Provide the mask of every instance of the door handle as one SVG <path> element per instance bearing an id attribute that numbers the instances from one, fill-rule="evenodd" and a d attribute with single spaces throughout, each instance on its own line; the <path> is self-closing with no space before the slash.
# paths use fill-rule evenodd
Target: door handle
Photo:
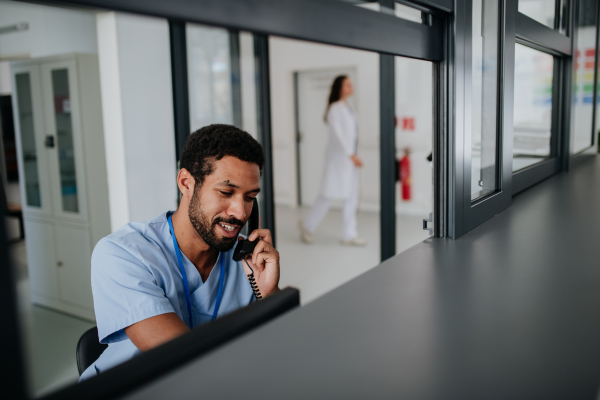
<path id="1" fill-rule="evenodd" d="M 46 135 L 45 142 L 45 146 L 48 148 L 54 148 L 55 145 L 54 140 L 54 136 L 52 135 Z"/>

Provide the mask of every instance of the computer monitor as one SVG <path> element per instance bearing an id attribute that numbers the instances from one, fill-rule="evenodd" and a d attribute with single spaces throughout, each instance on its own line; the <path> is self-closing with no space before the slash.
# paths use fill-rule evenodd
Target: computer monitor
<path id="1" fill-rule="evenodd" d="M 162 345 L 81 383 L 53 393 L 43 398 L 48 400 L 61 399 L 107 399 L 120 396 L 186 363 L 195 359 L 245 333 L 271 320 L 300 305 L 299 290 L 292 288 L 286 288 L 262 300 L 193 329 L 191 332 Z"/>

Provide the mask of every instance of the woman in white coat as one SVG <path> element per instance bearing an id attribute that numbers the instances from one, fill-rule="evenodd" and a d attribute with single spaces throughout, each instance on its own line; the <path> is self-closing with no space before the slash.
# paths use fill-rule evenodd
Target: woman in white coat
<path id="1" fill-rule="evenodd" d="M 329 127 L 329 137 L 325 160 L 325 166 L 319 194 L 306 218 L 299 223 L 302 242 L 313 243 L 312 235 L 328 211 L 333 199 L 343 199 L 343 214 L 344 224 L 341 244 L 363 247 L 367 242 L 358 236 L 356 216 L 358 204 L 358 168 L 362 167 L 362 162 L 357 155 L 358 126 L 356 114 L 346 99 L 353 94 L 353 86 L 351 81 L 347 76 L 343 75 L 335 78 L 332 85 L 325 117 L 325 121 Z"/>

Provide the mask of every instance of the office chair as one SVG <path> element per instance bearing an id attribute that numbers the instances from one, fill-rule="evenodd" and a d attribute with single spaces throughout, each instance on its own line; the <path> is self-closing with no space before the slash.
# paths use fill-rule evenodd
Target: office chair
<path id="1" fill-rule="evenodd" d="M 89 366 L 97 360 L 102 353 L 108 346 L 107 344 L 102 344 L 99 342 L 98 331 L 97 327 L 93 327 L 84 333 L 79 340 L 76 349 L 76 355 L 78 371 L 80 376 Z"/>

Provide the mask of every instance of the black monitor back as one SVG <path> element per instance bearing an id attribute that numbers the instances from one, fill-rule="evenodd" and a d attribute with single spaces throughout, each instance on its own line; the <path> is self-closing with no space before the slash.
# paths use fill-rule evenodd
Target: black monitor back
<path id="1" fill-rule="evenodd" d="M 45 400 L 64 399 L 107 399 L 121 396 L 170 371 L 211 351 L 237 337 L 271 320 L 300 305 L 299 290 L 292 288 L 286 288 L 262 300 L 193 329 L 191 332 L 145 353 L 79 384 L 68 387 L 44 397 Z"/>

